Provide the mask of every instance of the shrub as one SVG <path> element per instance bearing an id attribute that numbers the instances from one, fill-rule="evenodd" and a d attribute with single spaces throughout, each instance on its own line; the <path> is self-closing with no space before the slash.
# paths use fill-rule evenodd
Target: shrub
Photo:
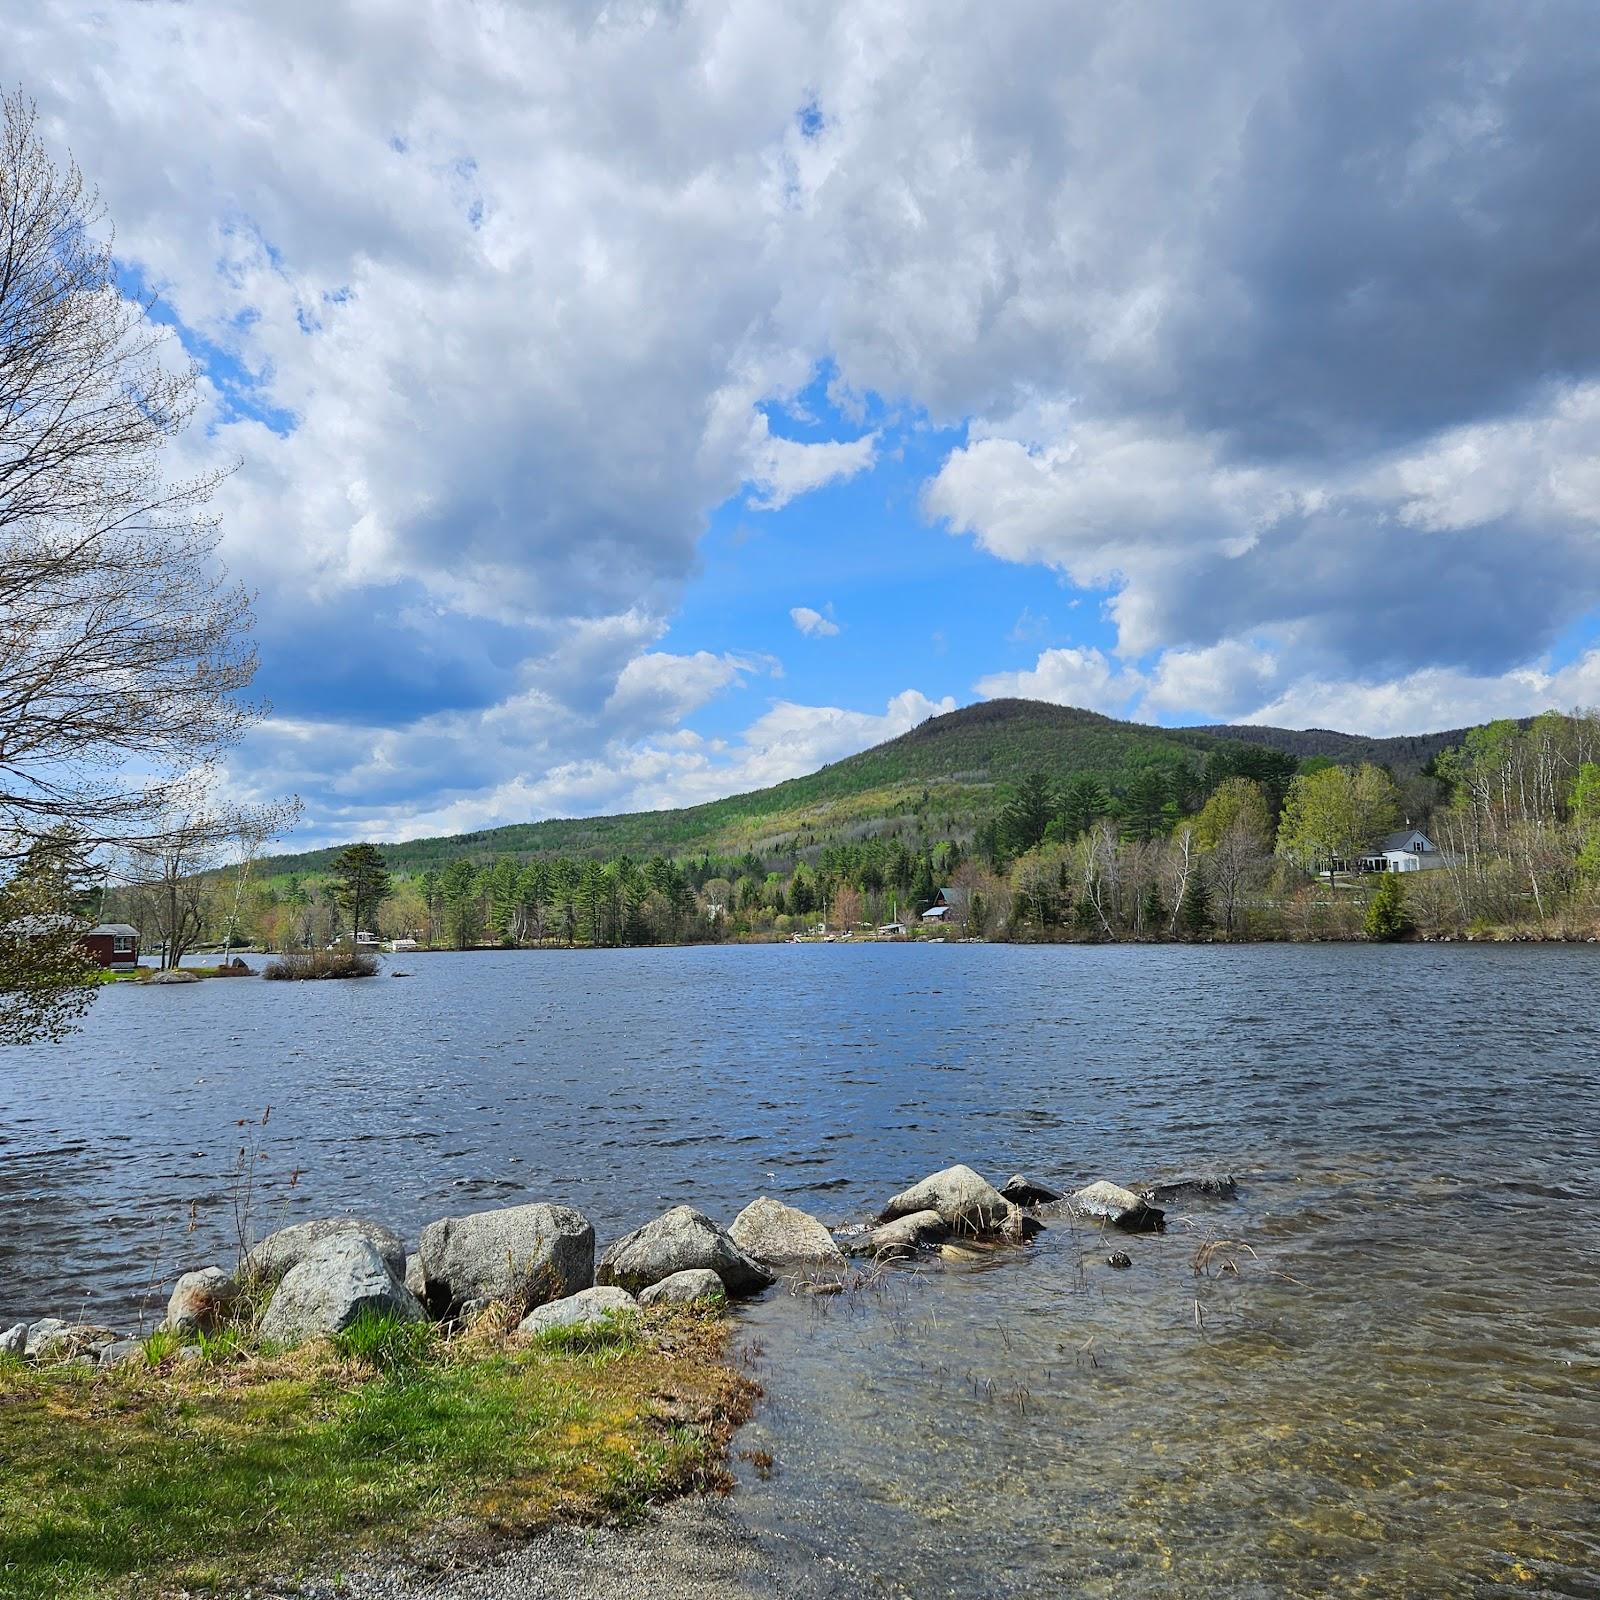
<path id="1" fill-rule="evenodd" d="M 1401 938 L 1411 931 L 1411 923 L 1406 911 L 1404 881 L 1397 873 L 1385 873 L 1368 900 L 1364 920 L 1364 930 L 1369 939 L 1380 941 L 1393 941 Z"/>
<path id="2" fill-rule="evenodd" d="M 263 972 L 265 978 L 275 980 L 344 979 L 374 976 L 378 970 L 378 961 L 372 955 L 342 951 L 308 951 L 304 952 L 286 952 L 267 964 Z"/>

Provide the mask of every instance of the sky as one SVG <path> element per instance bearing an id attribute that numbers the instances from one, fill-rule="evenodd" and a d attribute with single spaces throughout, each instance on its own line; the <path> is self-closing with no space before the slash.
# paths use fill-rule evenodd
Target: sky
<path id="1" fill-rule="evenodd" d="M 302 842 L 414 837 L 534 819 L 691 803 L 803 773 L 971 701 L 1016 694 L 1158 723 L 1250 721 L 1391 735 L 1600 702 L 1600 39 L 1586 4 L 1338 4 L 932 0 L 720 4 L 37 0 L 0 15 L 0 57 L 107 202 L 126 291 L 148 293 L 201 370 L 201 416 L 171 453 L 174 474 L 225 462 L 222 558 L 257 594 L 258 691 L 274 708 L 229 763 L 238 795 L 303 797 Z"/>

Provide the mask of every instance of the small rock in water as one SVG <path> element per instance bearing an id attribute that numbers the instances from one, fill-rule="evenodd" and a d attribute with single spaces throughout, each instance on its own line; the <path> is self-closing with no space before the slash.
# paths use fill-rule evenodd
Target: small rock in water
<path id="1" fill-rule="evenodd" d="M 1017 1206 L 1031 1207 L 1058 1202 L 1064 1197 L 1061 1193 L 1045 1185 L 1033 1182 L 1022 1174 L 1013 1174 L 999 1192 L 1002 1196 Z"/>
<path id="2" fill-rule="evenodd" d="M 1146 1185 L 1142 1192 L 1152 1202 L 1167 1202 L 1183 1196 L 1199 1196 L 1228 1199 L 1235 1197 L 1237 1189 L 1236 1180 L 1231 1173 L 1207 1171 L 1185 1173 Z"/>
<path id="3" fill-rule="evenodd" d="M 1108 1222 L 1127 1231 L 1139 1232 L 1160 1230 L 1164 1224 L 1164 1212 L 1150 1205 L 1141 1195 L 1109 1181 L 1101 1180 L 1075 1192 L 1070 1198 L 1072 1209 L 1080 1215 Z"/>
<path id="4" fill-rule="evenodd" d="M 914 1255 L 921 1247 L 938 1244 L 949 1236 L 950 1228 L 942 1216 L 935 1210 L 923 1210 L 900 1217 L 875 1229 L 869 1237 L 867 1250 L 875 1259 L 896 1259 Z"/>
<path id="5" fill-rule="evenodd" d="M 936 1211 L 950 1230 L 968 1233 L 986 1233 L 1003 1226 L 1008 1216 L 1008 1201 L 976 1171 L 964 1165 L 956 1165 L 929 1176 L 891 1199 L 880 1215 L 880 1222 L 889 1223 L 910 1215 L 926 1211 Z"/>
<path id="6" fill-rule="evenodd" d="M 723 1282 L 717 1273 L 709 1269 L 687 1269 L 673 1274 L 644 1289 L 638 1297 L 640 1305 L 706 1303 L 720 1305 L 726 1303 L 727 1295 Z"/>
<path id="7" fill-rule="evenodd" d="M 748 1255 L 769 1269 L 845 1269 L 845 1258 L 825 1226 L 812 1215 L 763 1195 L 742 1210 L 729 1226 L 728 1236 Z"/>
<path id="8" fill-rule="evenodd" d="M 1132 1261 L 1127 1253 L 1120 1251 L 1116 1251 L 1107 1256 L 1107 1264 L 1114 1268 L 1123 1269 L 1132 1267 Z"/>

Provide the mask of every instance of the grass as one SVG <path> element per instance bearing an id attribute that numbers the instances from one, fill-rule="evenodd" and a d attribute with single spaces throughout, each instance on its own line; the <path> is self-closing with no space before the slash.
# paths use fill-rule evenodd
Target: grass
<path id="1" fill-rule="evenodd" d="M 711 1318 L 654 1310 L 631 1327 L 593 1339 L 511 1342 L 492 1334 L 443 1339 L 433 1328 L 379 1321 L 294 1353 L 253 1353 L 239 1342 L 182 1365 L 164 1345 L 146 1343 L 147 1360 L 103 1372 L 0 1361 L 0 1431 L 6 1463 L 0 1478 L 0 1595 L 19 1600 L 89 1600 L 189 1591 L 231 1595 L 252 1584 L 313 1574 L 376 1545 L 395 1553 L 443 1528 L 504 1536 L 557 1519 L 627 1515 L 658 1497 L 725 1485 L 724 1447 L 756 1391 L 723 1363 L 725 1329 Z"/>

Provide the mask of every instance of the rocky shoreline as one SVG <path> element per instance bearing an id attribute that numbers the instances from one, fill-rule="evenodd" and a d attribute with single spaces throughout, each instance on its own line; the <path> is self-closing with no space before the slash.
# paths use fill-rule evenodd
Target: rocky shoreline
<path id="1" fill-rule="evenodd" d="M 1066 1193 L 1016 1174 L 998 1189 L 969 1166 L 956 1165 L 930 1175 L 890 1199 L 875 1217 L 832 1230 L 811 1214 L 763 1195 L 744 1208 L 726 1229 L 688 1205 L 675 1206 L 597 1253 L 594 1228 L 573 1206 L 541 1201 L 439 1219 L 423 1227 L 415 1253 L 382 1222 L 351 1216 L 320 1218 L 280 1228 L 253 1245 L 233 1273 L 212 1265 L 185 1272 L 171 1290 L 162 1329 L 185 1340 L 246 1323 L 255 1339 L 282 1349 L 340 1333 L 365 1317 L 462 1327 L 495 1310 L 521 1336 L 594 1325 L 662 1302 L 722 1306 L 784 1281 L 795 1293 L 840 1293 L 883 1265 L 975 1249 L 1023 1248 L 1057 1215 L 1133 1233 L 1162 1229 L 1164 1202 L 1184 1193 L 1231 1197 L 1234 1179 L 1223 1173 L 1188 1174 L 1135 1189 L 1103 1179 Z M 146 1355 L 144 1339 L 109 1327 L 49 1316 L 16 1323 L 0 1334 L 0 1352 L 32 1362 L 70 1361 L 107 1369 Z M 174 1359 L 196 1359 L 199 1347 L 183 1343 Z M 1110 1264 L 1123 1265 L 1127 1256 L 1113 1251 Z"/>

